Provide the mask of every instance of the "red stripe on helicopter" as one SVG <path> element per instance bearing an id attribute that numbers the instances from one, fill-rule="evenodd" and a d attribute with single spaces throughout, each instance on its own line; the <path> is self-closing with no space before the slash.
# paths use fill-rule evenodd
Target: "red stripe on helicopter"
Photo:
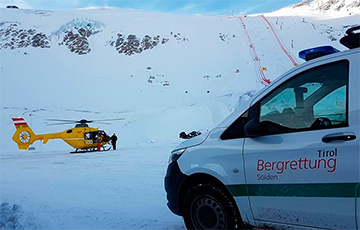
<path id="1" fill-rule="evenodd" d="M 13 121 L 24 121 L 24 119 L 20 117 L 18 118 L 12 118 Z"/>
<path id="2" fill-rule="evenodd" d="M 18 123 L 13 124 L 17 127 L 20 126 L 28 126 L 26 122 L 20 122 Z"/>

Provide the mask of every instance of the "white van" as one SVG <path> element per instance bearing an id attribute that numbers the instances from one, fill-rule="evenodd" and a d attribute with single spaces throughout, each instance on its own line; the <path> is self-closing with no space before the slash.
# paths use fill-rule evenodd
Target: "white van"
<path id="1" fill-rule="evenodd" d="M 188 229 L 231 229 L 257 227 L 268 227 L 292 229 L 296 228 L 337 229 L 360 229 L 360 141 L 360 50 L 359 45 L 360 33 L 355 33 L 360 27 L 347 30 L 347 34 L 340 42 L 351 49 L 339 52 L 331 47 L 314 48 L 299 53 L 307 62 L 285 73 L 240 107 L 210 132 L 190 139 L 180 144 L 171 154 L 165 180 L 165 186 L 169 207 L 172 212 L 183 217 Z"/>

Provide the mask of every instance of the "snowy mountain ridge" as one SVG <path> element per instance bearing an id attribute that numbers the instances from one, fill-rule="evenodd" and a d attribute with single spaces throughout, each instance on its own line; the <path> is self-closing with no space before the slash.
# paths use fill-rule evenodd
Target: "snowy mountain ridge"
<path id="1" fill-rule="evenodd" d="M 332 17 L 332 14 L 337 13 L 341 13 L 343 16 L 356 14 L 360 12 L 360 0 L 303 0 L 302 2 L 295 4 L 289 6 L 279 10 L 279 13 L 283 15 L 288 15 L 290 12 L 297 15 L 300 11 L 302 14 L 305 12 L 317 14 L 326 14 L 326 17 Z M 288 13 L 285 12 L 288 11 Z"/>
<path id="2" fill-rule="evenodd" d="M 358 0 L 314 0 L 310 1 L 308 0 L 304 0 L 300 3 L 289 6 L 293 8 L 304 6 L 308 6 L 316 10 L 323 11 L 341 11 L 345 10 L 347 11 L 356 10 L 359 6 L 360 8 L 360 1 Z"/>
<path id="3" fill-rule="evenodd" d="M 24 48 L 30 46 L 36 48 L 49 48 L 54 45 L 65 46 L 71 51 L 81 55 L 88 54 L 91 50 L 90 37 L 102 32 L 105 28 L 105 24 L 97 19 L 96 21 L 86 18 L 75 18 L 61 25 L 59 29 L 49 34 L 36 28 L 39 26 L 33 25 L 31 28 L 25 27 L 19 21 L 4 21 L 0 22 L 0 49 L 11 49 Z M 120 30 L 114 35 L 101 43 L 114 47 L 119 54 L 132 55 L 155 47 L 159 44 L 165 44 L 171 39 L 175 39 L 178 41 L 187 41 L 188 39 L 177 32 L 172 31 L 165 35 L 153 34 L 147 34 L 142 37 L 135 34 L 123 34 Z M 350 15 L 360 12 L 360 0 L 319 0 L 307 1 L 305 0 L 300 3 L 286 7 L 273 14 L 282 13 L 290 9 L 292 13 L 301 13 L 304 11 L 320 12 L 329 15 L 340 12 Z M 51 17 L 53 11 L 27 10 L 17 10 L 26 14 L 33 14 L 42 17 Z M 119 11 L 115 8 L 92 8 L 90 9 L 83 9 L 77 10 L 82 12 L 91 11 Z M 3 9 L 1 10 L 14 11 L 15 9 Z"/>

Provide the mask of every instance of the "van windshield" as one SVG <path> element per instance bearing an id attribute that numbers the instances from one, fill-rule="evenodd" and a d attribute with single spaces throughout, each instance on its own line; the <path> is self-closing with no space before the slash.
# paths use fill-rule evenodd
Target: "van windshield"
<path id="1" fill-rule="evenodd" d="M 278 88 L 261 102 L 260 115 L 260 122 L 270 122 L 288 128 L 288 130 L 313 128 L 314 123 L 318 118 L 326 119 L 331 126 L 338 125 L 345 125 L 347 121 L 346 109 L 347 99 L 348 69 L 348 61 L 342 61 L 314 68 L 304 72 L 296 76 Z"/>

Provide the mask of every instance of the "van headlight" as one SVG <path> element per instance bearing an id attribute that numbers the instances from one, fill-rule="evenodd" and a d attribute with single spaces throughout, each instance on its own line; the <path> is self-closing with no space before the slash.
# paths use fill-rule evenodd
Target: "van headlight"
<path id="1" fill-rule="evenodd" d="M 186 148 L 181 148 L 183 149 L 178 149 L 171 152 L 171 154 L 169 158 L 168 164 L 169 164 L 179 159 L 181 155 L 185 152 Z"/>

